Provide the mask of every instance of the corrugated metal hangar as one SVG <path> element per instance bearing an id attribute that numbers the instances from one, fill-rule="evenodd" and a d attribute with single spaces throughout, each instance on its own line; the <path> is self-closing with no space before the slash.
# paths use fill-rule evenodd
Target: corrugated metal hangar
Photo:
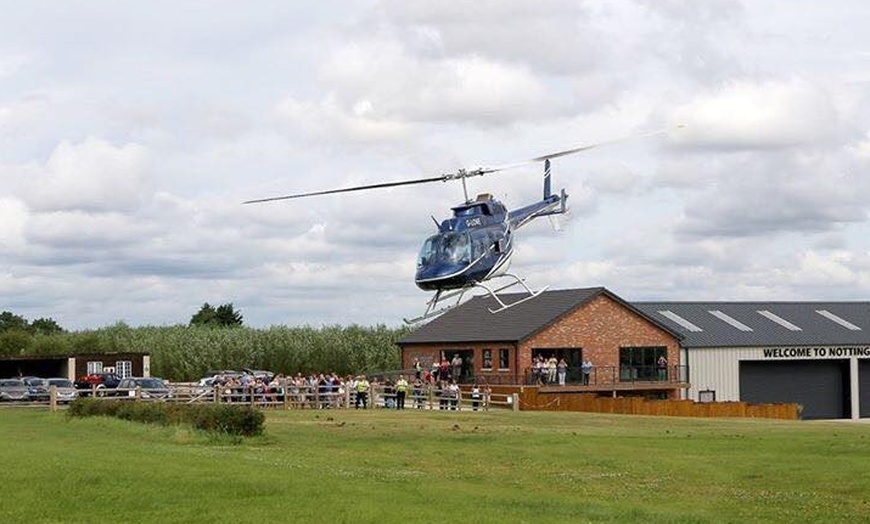
<path id="1" fill-rule="evenodd" d="M 690 398 L 697 400 L 706 394 L 718 401 L 777 402 L 793 402 L 803 406 L 802 418 L 849 418 L 870 417 L 870 302 L 648 302 L 633 304 L 641 310 L 678 330 L 683 335 L 681 354 L 688 367 L 691 386 L 687 391 Z"/>
<path id="2" fill-rule="evenodd" d="M 486 309 L 492 298 L 477 297 L 416 330 L 400 342 L 406 367 L 416 359 L 427 363 L 462 355 L 465 377 L 527 384 L 536 356 L 565 358 L 571 371 L 565 384 L 544 383 L 543 387 L 558 387 L 567 392 L 683 398 L 699 401 L 741 401 L 757 403 L 796 403 L 802 405 L 802 418 L 870 418 L 870 302 L 628 302 L 602 287 L 551 291 L 493 316 Z M 579 372 L 582 361 L 595 360 L 591 379 Z M 667 365 L 663 372 L 658 362 L 661 356 Z"/>

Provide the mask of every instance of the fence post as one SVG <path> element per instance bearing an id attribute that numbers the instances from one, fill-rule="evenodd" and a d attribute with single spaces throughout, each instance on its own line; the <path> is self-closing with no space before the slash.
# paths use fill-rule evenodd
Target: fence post
<path id="1" fill-rule="evenodd" d="M 512 396 L 512 407 L 513 411 L 517 412 L 520 411 L 519 404 L 519 396 L 517 393 L 513 393 Z"/>
<path id="2" fill-rule="evenodd" d="M 50 411 L 54 412 L 58 410 L 57 399 L 57 386 L 51 384 L 49 391 L 49 397 Z"/>

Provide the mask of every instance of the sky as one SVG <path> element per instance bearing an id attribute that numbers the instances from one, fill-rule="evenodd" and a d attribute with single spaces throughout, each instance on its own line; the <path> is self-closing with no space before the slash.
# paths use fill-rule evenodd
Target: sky
<path id="1" fill-rule="evenodd" d="M 534 288 L 605 287 L 627 300 L 870 300 L 870 43 L 868 2 L 751 1 L 399 1 L 121 1 L 0 1 L 0 308 L 32 320 L 51 317 L 68 330 L 94 329 L 122 322 L 132 326 L 187 324 L 203 303 L 234 305 L 249 326 L 402 325 L 402 318 L 421 314 L 430 295 L 414 285 L 415 257 L 422 242 L 464 197 L 460 183 L 441 183 L 245 206 L 244 200 L 414 178 L 512 163 L 576 146 L 664 131 L 553 160 L 554 189 L 566 188 L 570 210 L 557 231 L 543 218 L 519 230 L 512 270 Z M 513 208 L 541 198 L 541 166 L 532 165 L 468 180 L 470 194 L 489 192 Z"/>

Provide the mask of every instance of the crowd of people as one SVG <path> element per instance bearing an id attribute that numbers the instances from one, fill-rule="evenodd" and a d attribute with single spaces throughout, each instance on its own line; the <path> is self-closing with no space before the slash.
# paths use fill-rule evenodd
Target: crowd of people
<path id="1" fill-rule="evenodd" d="M 546 385 L 557 384 L 561 386 L 565 385 L 569 366 L 565 358 L 557 358 L 554 354 L 547 357 L 539 355 L 533 358 L 532 367 L 533 381 L 538 385 Z M 580 366 L 582 385 L 589 385 L 594 366 L 590 359 L 585 359 Z"/>
<path id="2" fill-rule="evenodd" d="M 533 359 L 532 372 L 534 376 L 536 384 L 554 384 L 565 385 L 568 365 L 564 358 L 557 359 L 555 355 L 548 356 L 549 358 L 539 355 Z"/>
<path id="3" fill-rule="evenodd" d="M 471 401 L 472 410 L 487 406 L 489 398 L 489 388 L 472 383 L 465 397 L 457 380 L 452 377 L 453 367 L 448 364 L 446 372 L 442 372 L 442 366 L 424 371 L 416 361 L 413 377 L 402 374 L 393 379 L 388 376 L 369 378 L 365 375 L 341 376 L 335 373 L 320 373 L 288 375 L 279 374 L 227 373 L 215 375 L 208 386 L 213 387 L 222 400 L 228 402 L 243 402 L 264 405 L 291 403 L 294 407 L 324 409 L 353 406 L 357 409 L 364 409 L 376 406 L 393 409 L 405 409 L 410 406 L 416 409 L 433 408 L 436 403 L 439 409 L 458 410 L 463 397 Z"/>

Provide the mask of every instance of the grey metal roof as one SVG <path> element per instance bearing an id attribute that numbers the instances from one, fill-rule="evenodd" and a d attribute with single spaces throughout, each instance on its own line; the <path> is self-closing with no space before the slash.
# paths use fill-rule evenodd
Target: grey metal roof
<path id="1" fill-rule="evenodd" d="M 648 316 L 603 287 L 577 289 L 549 290 L 532 299 L 495 314 L 488 311 L 497 307 L 496 301 L 490 296 L 478 296 L 422 326 L 400 340 L 399 344 L 467 342 L 515 342 L 524 340 L 563 316 L 600 295 L 605 295 L 643 317 Z M 498 294 L 504 302 L 509 304 L 529 295 L 525 293 Z M 653 317 L 647 318 L 679 339 L 680 332 Z"/>
<path id="2" fill-rule="evenodd" d="M 772 346 L 833 345 L 870 345 L 870 302 L 634 302 L 633 306 L 684 335 L 682 343 L 684 347 L 749 347 Z"/>

